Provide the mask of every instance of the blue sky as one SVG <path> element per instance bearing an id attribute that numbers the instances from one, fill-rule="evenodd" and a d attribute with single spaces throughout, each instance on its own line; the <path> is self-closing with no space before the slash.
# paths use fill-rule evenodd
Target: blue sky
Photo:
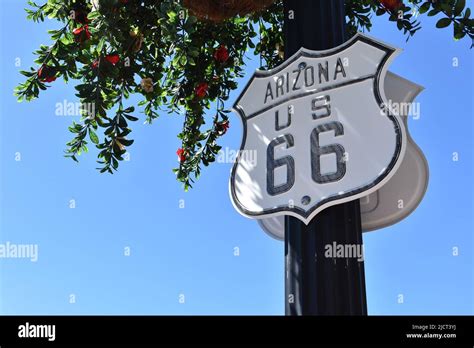
<path id="1" fill-rule="evenodd" d="M 0 0 L 0 243 L 38 244 L 38 262 L 25 259 L 0 259 L 0 314 L 284 314 L 283 244 L 266 236 L 254 221 L 244 218 L 233 209 L 228 194 L 229 163 L 218 163 L 206 169 L 193 190 L 185 194 L 171 170 L 176 164 L 177 134 L 182 124 L 181 117 L 164 114 L 151 126 L 136 122 L 132 135 L 136 141 L 130 151 L 130 161 L 122 164 L 119 173 L 112 176 L 99 174 L 95 169 L 96 152 L 92 149 L 78 165 L 62 156 L 65 144 L 71 137 L 67 128 L 77 117 L 55 115 L 57 102 L 76 102 L 73 86 L 58 80 L 40 99 L 30 103 L 17 103 L 12 90 L 24 78 L 17 71 L 29 68 L 34 58 L 32 51 L 49 41 L 46 31 L 55 24 L 48 22 L 40 25 L 28 22 L 24 10 L 26 0 Z M 368 308 L 370 314 L 473 314 L 473 183 L 473 63 L 469 40 L 454 42 L 450 30 L 434 29 L 435 19 L 423 17 L 423 29 L 407 42 L 395 25 L 377 17 L 371 35 L 404 50 L 395 60 L 389 70 L 426 87 L 417 100 L 421 105 L 421 118 L 409 122 L 410 132 L 427 157 L 430 168 L 430 183 L 424 200 L 415 212 L 397 225 L 364 235 Z M 231 128 L 220 144 L 225 148 L 239 149 L 242 133 L 238 115 L 232 114 Z M 238 82 L 241 89 L 258 64 L 256 56 L 248 65 L 246 78 Z M 453 161 L 453 152 L 459 153 L 459 161 Z M 459 255 L 453 256 L 453 247 L 458 247 Z M 126 247 L 130 248 L 130 256 L 124 256 Z M 233 256 L 237 246 L 241 256 Z M 75 201 L 75 209 L 70 208 L 71 199 Z M 453 59 L 457 59 L 458 67 L 453 67 Z M 400 293 L 405 300 L 398 304 Z M 180 303 L 180 295 L 184 295 L 184 303 Z M 15 66 L 18 57 L 22 66 Z M 14 160 L 19 153 L 21 161 Z"/>

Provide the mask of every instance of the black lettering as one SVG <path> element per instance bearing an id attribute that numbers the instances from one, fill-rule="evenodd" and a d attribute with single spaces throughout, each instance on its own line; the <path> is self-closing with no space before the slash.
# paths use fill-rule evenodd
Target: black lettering
<path id="1" fill-rule="evenodd" d="M 314 111 L 312 115 L 314 120 L 326 117 L 329 117 L 331 114 L 330 95 L 324 95 L 316 98 L 312 100 L 312 110 Z"/>
<path id="2" fill-rule="evenodd" d="M 331 122 L 316 127 L 311 134 L 311 163 L 312 179 L 319 184 L 323 184 L 337 181 L 343 178 L 346 173 L 346 165 L 344 158 L 345 150 L 343 146 L 339 144 L 335 144 L 324 146 L 320 146 L 319 141 L 319 134 L 330 131 L 334 131 L 335 137 L 344 135 L 344 130 L 342 124 L 339 122 Z M 321 156 L 332 153 L 336 154 L 336 165 L 337 167 L 336 172 L 323 175 L 321 172 L 321 167 L 320 162 Z"/>
<path id="3" fill-rule="evenodd" d="M 310 66 L 305 69 L 305 85 L 306 87 L 310 87 L 313 85 L 314 85 L 315 80 L 314 73 L 314 67 L 312 66 Z M 309 77 L 308 76 L 308 72 L 310 72 Z M 309 82 L 310 81 L 312 82 Z"/>
<path id="4" fill-rule="evenodd" d="M 299 69 L 292 72 L 295 73 L 297 72 L 297 75 L 293 85 L 293 91 L 301 89 L 302 88 L 298 87 L 297 86 L 301 72 L 301 69 Z"/>
<path id="5" fill-rule="evenodd" d="M 286 124 L 282 125 L 280 125 L 279 113 L 278 109 L 275 113 L 275 130 L 278 131 L 282 130 L 289 127 L 291 124 L 291 111 L 290 113 L 291 106 L 289 106 L 288 109 L 288 113 L 287 120 Z"/>
<path id="6" fill-rule="evenodd" d="M 325 69 L 321 63 L 318 64 L 319 72 L 319 82 L 321 85 L 322 81 L 322 77 L 323 75 L 327 83 L 328 81 L 329 83 L 329 70 L 328 63 L 326 60 L 325 66 L 326 64 Z"/>
<path id="7" fill-rule="evenodd" d="M 274 158 L 275 152 L 275 147 L 280 145 L 285 144 L 287 149 L 288 149 L 294 146 L 294 137 L 290 134 L 286 134 L 278 137 L 271 141 L 267 149 L 267 193 L 272 196 L 278 195 L 288 191 L 292 188 L 295 182 L 295 163 L 293 157 L 287 156 L 277 159 Z M 280 185 L 276 186 L 274 173 L 276 169 L 283 166 L 286 166 L 287 172 L 287 177 L 286 182 Z"/>
<path id="8" fill-rule="evenodd" d="M 334 77 L 334 80 L 336 80 L 339 73 L 342 73 L 343 77 L 346 77 L 346 72 L 345 72 L 343 64 L 341 59 L 339 57 L 337 61 Z"/>
<path id="9" fill-rule="evenodd" d="M 276 97 L 278 98 L 280 96 L 279 91 L 281 91 L 281 95 L 284 95 L 283 84 L 284 86 L 284 76 L 279 76 L 276 83 Z"/>
<path id="10" fill-rule="evenodd" d="M 267 87 L 264 103 L 267 103 L 267 99 L 269 96 L 272 101 L 274 97 L 273 96 L 273 92 L 271 82 L 269 82 L 267 86 Z"/>

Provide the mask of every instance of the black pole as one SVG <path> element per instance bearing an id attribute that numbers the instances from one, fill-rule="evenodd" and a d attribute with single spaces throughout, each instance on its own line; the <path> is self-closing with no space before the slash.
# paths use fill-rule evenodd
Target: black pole
<path id="1" fill-rule="evenodd" d="M 286 297 L 285 310 L 287 315 L 367 315 L 365 287 L 364 263 L 356 257 L 335 258 L 325 257 L 325 246 L 330 245 L 350 245 L 362 247 L 362 237 L 359 200 L 328 208 L 321 212 L 307 225 L 295 218 L 287 216 L 285 220 L 285 293 Z M 288 58 L 302 47 L 315 50 L 324 50 L 340 45 L 345 41 L 345 17 L 344 0 L 284 0 L 285 20 L 284 28 L 285 38 L 285 57 Z"/>

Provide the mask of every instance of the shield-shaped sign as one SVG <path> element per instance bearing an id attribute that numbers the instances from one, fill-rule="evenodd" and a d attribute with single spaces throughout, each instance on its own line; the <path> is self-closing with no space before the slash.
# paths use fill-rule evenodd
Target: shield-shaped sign
<path id="1" fill-rule="evenodd" d="M 230 184 L 230 194 L 234 205 L 239 212 L 248 217 L 259 218 L 281 215 L 292 215 L 307 223 L 319 212 L 329 206 L 362 197 L 374 192 L 387 182 L 400 165 L 404 155 L 407 141 L 405 127 L 399 115 L 393 113 L 382 88 L 389 64 L 398 50 L 359 33 L 345 44 L 327 51 L 313 51 L 301 49 L 281 66 L 271 71 L 257 71 L 242 93 L 234 107 L 243 120 L 244 136 L 239 155 L 232 170 Z"/>

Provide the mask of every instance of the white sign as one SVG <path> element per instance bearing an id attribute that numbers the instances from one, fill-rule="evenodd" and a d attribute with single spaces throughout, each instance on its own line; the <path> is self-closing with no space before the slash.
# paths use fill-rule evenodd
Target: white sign
<path id="1" fill-rule="evenodd" d="M 405 218 L 416 209 L 424 196 L 427 189 L 429 174 L 428 164 L 424 155 L 409 134 L 408 124 L 409 110 L 412 109 L 411 113 L 416 120 L 420 117 L 419 112 L 414 113 L 413 109 L 417 104 L 413 104 L 415 97 L 422 91 L 422 87 L 395 74 L 388 72 L 385 79 L 384 90 L 389 101 L 395 106 L 394 111 L 398 110 L 398 114 L 403 117 L 408 139 L 407 149 L 401 165 L 391 179 L 380 189 L 360 199 L 361 207 L 361 225 L 364 232 L 380 229 L 397 223 Z M 271 236 L 279 240 L 284 240 L 285 222 L 284 216 L 275 216 L 257 221 L 263 230 Z"/>
<path id="2" fill-rule="evenodd" d="M 242 118 L 244 133 L 241 152 L 256 151 L 258 161 L 248 161 L 245 156 L 239 156 L 232 170 L 230 185 L 230 193 L 233 204 L 240 213 L 250 218 L 262 218 L 281 215 L 293 215 L 307 224 L 319 212 L 329 206 L 360 198 L 374 192 L 384 185 L 399 167 L 405 153 L 407 138 L 403 120 L 391 108 L 382 88 L 389 63 L 399 50 L 360 34 L 341 46 L 327 51 L 312 51 L 301 49 L 281 66 L 271 71 L 257 71 L 233 107 Z"/>

